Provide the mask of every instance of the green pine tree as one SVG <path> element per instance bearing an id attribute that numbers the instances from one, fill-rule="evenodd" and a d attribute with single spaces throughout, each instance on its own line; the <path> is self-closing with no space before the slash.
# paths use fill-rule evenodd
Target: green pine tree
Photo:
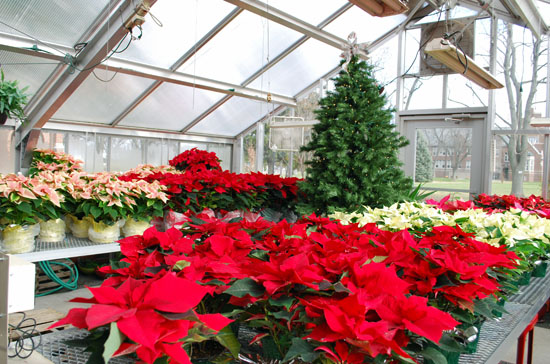
<path id="1" fill-rule="evenodd" d="M 313 158 L 308 162 L 307 177 L 300 185 L 300 190 L 305 194 L 304 199 L 298 206 L 298 213 L 305 214 L 315 212 L 319 214 L 329 213 L 336 210 L 354 211 L 366 206 L 378 207 L 391 204 L 405 198 L 412 188 L 412 180 L 403 174 L 398 156 L 399 149 L 409 142 L 397 133 L 391 123 L 393 110 L 385 108 L 386 102 L 373 75 L 373 67 L 353 56 L 346 72 L 342 70 L 335 80 L 335 90 L 319 101 L 320 109 L 315 112 L 319 123 L 314 126 L 311 143 L 302 148 L 302 152 L 313 152 Z"/>
<path id="2" fill-rule="evenodd" d="M 433 161 L 428 147 L 428 143 L 422 133 L 418 133 L 417 136 L 416 154 L 415 177 L 415 182 L 431 182 L 433 179 Z"/>

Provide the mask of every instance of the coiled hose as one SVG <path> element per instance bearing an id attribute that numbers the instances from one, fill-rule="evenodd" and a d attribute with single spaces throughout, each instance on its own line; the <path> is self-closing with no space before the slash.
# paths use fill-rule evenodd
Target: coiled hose
<path id="1" fill-rule="evenodd" d="M 47 276 L 54 282 L 60 285 L 48 291 L 37 294 L 34 296 L 39 297 L 44 296 L 58 291 L 64 288 L 71 290 L 76 290 L 78 286 L 78 271 L 75 265 L 69 259 L 65 259 L 72 264 L 67 264 L 62 262 L 56 261 L 42 261 L 38 263 L 40 267 Z M 70 276 L 67 281 L 64 281 L 58 277 L 52 268 L 52 265 L 59 265 L 68 269 L 70 273 Z"/>

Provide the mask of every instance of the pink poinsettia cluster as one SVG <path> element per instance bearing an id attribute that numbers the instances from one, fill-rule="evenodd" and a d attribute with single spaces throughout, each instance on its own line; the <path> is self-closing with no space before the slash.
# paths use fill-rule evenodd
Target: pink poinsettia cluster
<path id="1" fill-rule="evenodd" d="M 3 225 L 13 224 L 24 225 L 37 223 L 38 219 L 59 218 L 62 209 L 61 204 L 64 200 L 64 196 L 60 193 L 54 184 L 49 181 L 37 176 L 31 178 L 18 174 L 10 174 L 0 177 L 0 213 Z"/>
<path id="2" fill-rule="evenodd" d="M 32 176 L 42 171 L 61 172 L 71 173 L 72 172 L 83 171 L 83 161 L 79 160 L 68 154 L 45 149 L 33 149 L 33 157 L 30 168 L 30 175 Z"/>

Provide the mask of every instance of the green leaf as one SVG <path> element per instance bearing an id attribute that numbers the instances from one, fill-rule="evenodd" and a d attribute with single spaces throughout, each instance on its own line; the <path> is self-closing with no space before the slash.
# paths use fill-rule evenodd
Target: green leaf
<path id="1" fill-rule="evenodd" d="M 250 278 L 243 278 L 245 279 L 238 280 L 233 283 L 230 288 L 225 291 L 225 293 L 241 298 L 248 294 L 254 297 L 258 297 L 262 295 L 265 291 L 264 287 L 259 284 Z"/>
<path id="2" fill-rule="evenodd" d="M 292 343 L 290 347 L 283 360 L 283 362 L 287 362 L 293 359 L 298 358 L 307 363 L 313 362 L 318 356 L 318 354 L 314 352 L 314 348 L 306 341 L 300 338 L 293 338 Z"/>
<path id="3" fill-rule="evenodd" d="M 445 356 L 438 350 L 432 347 L 428 347 L 423 350 L 419 353 L 425 358 L 430 360 L 435 364 L 447 364 L 447 360 Z"/>
<path id="4" fill-rule="evenodd" d="M 21 203 L 17 205 L 17 209 L 20 211 L 30 215 L 34 214 L 33 213 L 31 205 L 27 202 L 21 202 Z"/>
<path id="5" fill-rule="evenodd" d="M 459 343 L 455 340 L 454 341 L 453 337 L 446 333 L 444 333 L 439 342 L 439 347 L 444 350 L 450 352 L 461 353 L 465 351 L 465 350 L 464 346 Z"/>
<path id="6" fill-rule="evenodd" d="M 491 309 L 485 300 L 476 300 L 474 303 L 474 312 L 482 315 L 488 318 L 493 318 L 494 316 Z"/>
<path id="7" fill-rule="evenodd" d="M 230 351 L 234 358 L 238 358 L 239 353 L 241 348 L 241 345 L 237 339 L 233 331 L 230 326 L 226 326 L 225 328 L 219 331 L 215 338 L 219 343 Z"/>
<path id="8" fill-rule="evenodd" d="M 109 336 L 106 341 L 104 345 L 103 358 L 106 364 L 112 356 L 118 349 L 126 337 L 125 335 L 120 332 L 116 323 L 117 322 L 111 322 L 110 327 L 110 331 Z"/>
<path id="9" fill-rule="evenodd" d="M 178 270 L 180 271 L 187 267 L 191 265 L 191 264 L 189 261 L 185 260 L 181 260 L 175 263 L 173 267 L 174 270 Z"/>
<path id="10" fill-rule="evenodd" d="M 256 258 L 263 261 L 268 261 L 269 257 L 269 255 L 267 251 L 263 250 L 252 250 L 250 254 L 248 255 L 251 257 Z"/>
<path id="11" fill-rule="evenodd" d="M 94 218 L 95 219 L 97 220 L 98 217 L 101 216 L 101 212 L 102 212 L 101 208 L 100 208 L 96 206 L 92 206 L 90 209 L 90 212 Z"/>
<path id="12" fill-rule="evenodd" d="M 288 311 L 294 302 L 296 300 L 292 297 L 284 296 L 282 296 L 276 299 L 269 299 L 269 303 L 273 306 L 281 307 L 285 307 Z"/>

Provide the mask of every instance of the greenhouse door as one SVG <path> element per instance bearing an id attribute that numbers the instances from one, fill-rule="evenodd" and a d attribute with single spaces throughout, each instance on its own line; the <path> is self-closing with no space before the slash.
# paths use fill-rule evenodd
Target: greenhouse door
<path id="1" fill-rule="evenodd" d="M 468 199 L 472 196 L 487 191 L 489 176 L 485 171 L 489 171 L 487 146 L 486 115 L 485 109 L 474 112 L 470 109 L 463 109 L 459 112 L 455 111 L 451 113 L 436 113 L 423 115 L 415 114 L 408 115 L 400 114 L 403 128 L 403 133 L 411 143 L 404 149 L 403 159 L 405 163 L 406 174 L 414 178 L 415 185 L 421 183 L 423 189 L 436 192 L 429 198 L 439 199 L 450 194 L 452 198 Z"/>

